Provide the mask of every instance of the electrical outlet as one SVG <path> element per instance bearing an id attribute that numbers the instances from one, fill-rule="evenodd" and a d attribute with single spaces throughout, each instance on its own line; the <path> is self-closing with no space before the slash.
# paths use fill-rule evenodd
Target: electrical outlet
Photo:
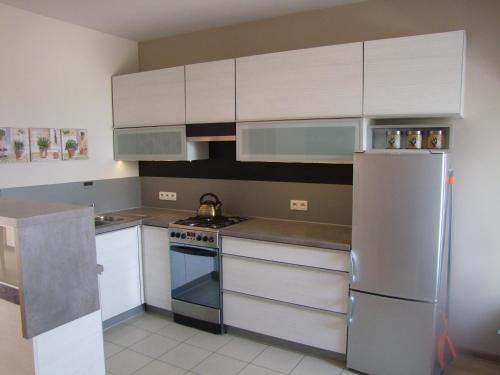
<path id="1" fill-rule="evenodd" d="M 307 211 L 308 209 L 308 201 L 306 200 L 290 200 L 290 209 L 292 210 Z"/>
<path id="2" fill-rule="evenodd" d="M 159 195 L 159 200 L 174 201 L 178 200 L 177 199 L 177 195 L 176 192 L 161 192 L 160 190 Z"/>

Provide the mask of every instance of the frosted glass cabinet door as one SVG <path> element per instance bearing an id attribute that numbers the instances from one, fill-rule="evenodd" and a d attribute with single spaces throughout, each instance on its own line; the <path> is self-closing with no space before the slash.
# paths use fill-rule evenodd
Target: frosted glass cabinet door
<path id="1" fill-rule="evenodd" d="M 118 129 L 114 129 L 114 146 L 115 160 L 143 161 L 180 160 L 186 160 L 186 146 L 185 125 L 178 126 L 156 127 Z"/>
<path id="2" fill-rule="evenodd" d="M 318 162 L 351 163 L 354 152 L 360 149 L 362 132 L 362 119 L 337 119 L 335 120 L 309 120 L 237 123 L 237 160 L 244 161 L 291 162 Z"/>

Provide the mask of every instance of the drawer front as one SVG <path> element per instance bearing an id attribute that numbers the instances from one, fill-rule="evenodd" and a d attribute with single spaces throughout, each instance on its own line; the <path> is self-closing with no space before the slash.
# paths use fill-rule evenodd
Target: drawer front
<path id="1" fill-rule="evenodd" d="M 348 275 L 332 271 L 316 270 L 300 266 L 296 266 L 228 255 L 223 255 L 223 288 L 229 290 L 295 304 L 342 313 L 347 313 L 348 290 L 349 286 Z"/>
<path id="2" fill-rule="evenodd" d="M 310 247 L 253 240 L 224 236 L 222 240 L 222 249 L 223 253 L 243 256 L 252 258 L 256 258 L 294 264 L 341 271 L 350 272 L 350 252 Z"/>
<path id="3" fill-rule="evenodd" d="M 345 317 L 328 312 L 297 307 L 278 302 L 260 299 L 255 297 L 245 296 L 224 291 L 223 301 L 224 305 L 224 323 L 231 326 L 283 339 L 314 347 L 345 354 L 346 350 L 347 325 Z"/>

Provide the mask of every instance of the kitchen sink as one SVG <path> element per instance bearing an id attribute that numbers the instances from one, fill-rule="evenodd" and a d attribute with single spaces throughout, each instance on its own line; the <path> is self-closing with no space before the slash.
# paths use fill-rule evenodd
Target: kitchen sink
<path id="1" fill-rule="evenodd" d="M 123 221 L 126 219 L 124 217 L 109 215 L 104 215 L 102 216 L 95 216 L 94 220 L 95 224 L 95 227 L 99 227 L 105 225 L 113 224 L 119 222 Z"/>

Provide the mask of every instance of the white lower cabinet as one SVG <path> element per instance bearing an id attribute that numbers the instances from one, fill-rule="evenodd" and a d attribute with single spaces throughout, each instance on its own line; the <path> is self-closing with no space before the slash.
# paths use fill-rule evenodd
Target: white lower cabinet
<path id="1" fill-rule="evenodd" d="M 224 316 L 224 323 L 228 325 L 310 346 L 345 354 L 346 352 L 347 325 L 345 316 L 339 315 L 329 312 L 290 305 L 257 297 L 242 295 L 225 291 L 223 296 Z"/>
<path id="2" fill-rule="evenodd" d="M 168 229 L 148 226 L 142 226 L 142 243 L 144 286 L 145 302 L 149 305 L 167 310 L 171 310 L 171 285 L 170 266 Z"/>
<path id="3" fill-rule="evenodd" d="M 349 289 L 349 282 L 348 273 L 325 270 L 321 270 L 254 259 L 224 255 L 223 260 L 223 282 L 224 288 L 229 290 L 263 297 L 315 308 L 343 313 L 347 313 L 347 297 Z"/>
<path id="4" fill-rule="evenodd" d="M 224 324 L 322 349 L 346 354 L 347 322 L 346 316 L 349 290 L 349 273 L 348 262 L 349 252 L 315 248 L 230 237 L 223 237 L 222 244 Z"/>
<path id="5" fill-rule="evenodd" d="M 123 229 L 97 235 L 96 240 L 97 262 L 102 265 L 104 269 L 102 273 L 99 277 L 99 286 L 102 316 L 102 320 L 105 321 L 138 306 L 142 305 L 141 271 L 139 227 L 133 227 L 131 228 Z"/>

